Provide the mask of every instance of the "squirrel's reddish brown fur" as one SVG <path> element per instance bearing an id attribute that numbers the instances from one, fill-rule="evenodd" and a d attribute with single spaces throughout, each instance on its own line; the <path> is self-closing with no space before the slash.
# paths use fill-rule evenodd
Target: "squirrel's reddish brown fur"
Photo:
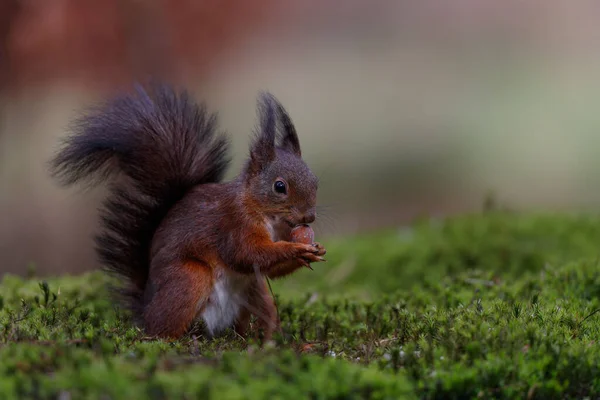
<path id="1" fill-rule="evenodd" d="M 243 335 L 247 334 L 251 317 L 255 315 L 266 339 L 278 328 L 277 313 L 265 279 L 282 277 L 314 262 L 322 261 L 326 250 L 320 245 L 291 242 L 291 230 L 295 226 L 314 222 L 318 181 L 302 159 L 299 141 L 293 123 L 281 104 L 269 93 L 261 93 L 258 112 L 260 123 L 251 146 L 249 159 L 240 174 L 230 182 L 221 182 L 228 164 L 228 142 L 223 133 L 217 131 L 216 115 L 207 112 L 205 106 L 196 104 L 186 92 L 177 92 L 165 84 L 147 88 L 137 87 L 135 93 L 116 98 L 81 118 L 51 164 L 52 173 L 68 186 L 89 178 L 97 178 L 95 184 L 112 177 L 110 191 L 101 211 L 102 232 L 96 237 L 96 249 L 102 264 L 125 283 L 121 291 L 132 314 L 151 336 L 178 338 L 185 334 L 196 319 L 204 320 L 207 336 L 216 335 L 231 327 Z"/>

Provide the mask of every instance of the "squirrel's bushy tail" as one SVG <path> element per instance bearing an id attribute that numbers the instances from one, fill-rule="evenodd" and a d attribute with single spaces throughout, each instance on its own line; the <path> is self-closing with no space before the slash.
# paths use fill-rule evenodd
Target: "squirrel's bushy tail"
<path id="1" fill-rule="evenodd" d="M 135 93 L 114 99 L 77 121 L 73 133 L 66 138 L 63 146 L 50 165 L 52 174 L 68 186 L 86 180 L 96 183 L 120 174 L 123 179 L 113 181 L 101 212 L 101 232 L 96 237 L 96 251 L 104 268 L 127 281 L 127 287 L 122 291 L 134 312 L 139 314 L 149 270 L 149 253 L 152 237 L 167 212 L 194 185 L 221 181 L 229 163 L 227 138 L 217 130 L 216 114 L 209 114 L 204 105 L 197 105 L 186 92 L 179 93 L 169 86 L 157 85 L 147 90 L 137 86 Z"/>

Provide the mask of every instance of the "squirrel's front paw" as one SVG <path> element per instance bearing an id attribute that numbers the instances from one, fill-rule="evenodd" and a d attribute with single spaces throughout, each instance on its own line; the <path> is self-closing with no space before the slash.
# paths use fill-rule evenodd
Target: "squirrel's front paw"
<path id="1" fill-rule="evenodd" d="M 313 262 L 322 262 L 326 261 L 323 257 L 316 255 L 312 253 L 305 253 L 300 257 L 296 258 L 299 263 L 299 264 L 312 270 L 313 269 L 310 264 Z"/>
<path id="2" fill-rule="evenodd" d="M 313 245 L 318 251 L 316 254 L 320 256 L 322 256 L 326 254 L 326 250 L 320 243 L 315 242 Z"/>
<path id="3" fill-rule="evenodd" d="M 326 260 L 321 256 L 325 254 L 325 249 L 321 245 L 315 244 L 318 246 L 314 246 L 314 250 L 309 252 L 305 252 L 298 257 L 298 261 L 304 266 L 312 270 L 311 263 L 316 262 L 325 262 Z"/>
<path id="4" fill-rule="evenodd" d="M 294 251 L 294 255 L 295 257 L 299 257 L 306 253 L 316 254 L 319 253 L 319 249 L 315 244 L 293 243 Z"/>
<path id="5" fill-rule="evenodd" d="M 301 255 L 300 258 L 310 263 L 311 262 L 322 262 L 326 260 L 323 257 L 313 253 L 305 253 Z"/>
<path id="6" fill-rule="evenodd" d="M 322 256 L 326 254 L 325 248 L 319 243 L 306 244 L 300 243 L 296 243 L 296 249 L 301 251 L 297 254 L 296 259 L 301 265 L 306 267 L 312 270 L 311 263 L 316 262 L 324 262 L 326 261 Z"/>

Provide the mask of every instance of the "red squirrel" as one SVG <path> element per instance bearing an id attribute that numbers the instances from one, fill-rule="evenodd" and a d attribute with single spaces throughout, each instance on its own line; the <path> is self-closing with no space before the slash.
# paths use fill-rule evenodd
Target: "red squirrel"
<path id="1" fill-rule="evenodd" d="M 102 265 L 126 284 L 120 291 L 126 306 L 136 320 L 150 336 L 176 339 L 186 334 L 197 319 L 203 320 L 206 336 L 213 337 L 231 328 L 244 337 L 248 334 L 252 314 L 257 317 L 257 326 L 268 340 L 279 326 L 276 308 L 265 278 L 280 278 L 322 259 L 327 252 L 321 244 L 292 239 L 292 229 L 298 227 L 315 222 L 318 179 L 303 160 L 298 135 L 290 117 L 279 101 L 269 93 L 261 93 L 258 102 L 259 123 L 250 146 L 249 157 L 239 175 L 230 181 L 222 182 L 229 163 L 229 140 L 217 126 L 217 114 L 208 112 L 204 103 L 197 104 L 186 91 L 177 91 L 169 85 L 153 85 L 149 87 L 136 86 L 135 92 L 116 97 L 79 119 L 50 164 L 51 173 L 66 186 L 87 180 L 95 185 L 110 178 L 109 193 L 100 211 L 101 231 L 95 238 L 97 254 Z M 311 233 L 298 236 L 313 238 Z"/>

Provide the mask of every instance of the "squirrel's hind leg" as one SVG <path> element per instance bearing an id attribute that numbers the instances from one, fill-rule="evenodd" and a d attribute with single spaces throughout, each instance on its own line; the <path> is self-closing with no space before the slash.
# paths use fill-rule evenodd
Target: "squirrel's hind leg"
<path id="1" fill-rule="evenodd" d="M 274 300 L 269 290 L 265 279 L 260 279 L 249 288 L 248 303 L 241 309 L 234 328 L 237 333 L 243 337 L 247 337 L 250 326 L 250 319 L 253 314 L 256 318 L 256 334 L 259 334 L 258 330 L 262 330 L 263 336 L 263 340 L 267 341 L 271 339 L 274 331 L 279 329 L 280 325 Z"/>
<path id="2" fill-rule="evenodd" d="M 153 336 L 166 337 L 177 339 L 186 333 L 197 316 L 202 310 L 210 294 L 213 283 L 212 273 L 210 268 L 200 262 L 189 260 L 162 267 L 154 277 L 151 271 L 152 292 L 151 297 L 144 310 L 144 320 L 147 333 Z"/>

